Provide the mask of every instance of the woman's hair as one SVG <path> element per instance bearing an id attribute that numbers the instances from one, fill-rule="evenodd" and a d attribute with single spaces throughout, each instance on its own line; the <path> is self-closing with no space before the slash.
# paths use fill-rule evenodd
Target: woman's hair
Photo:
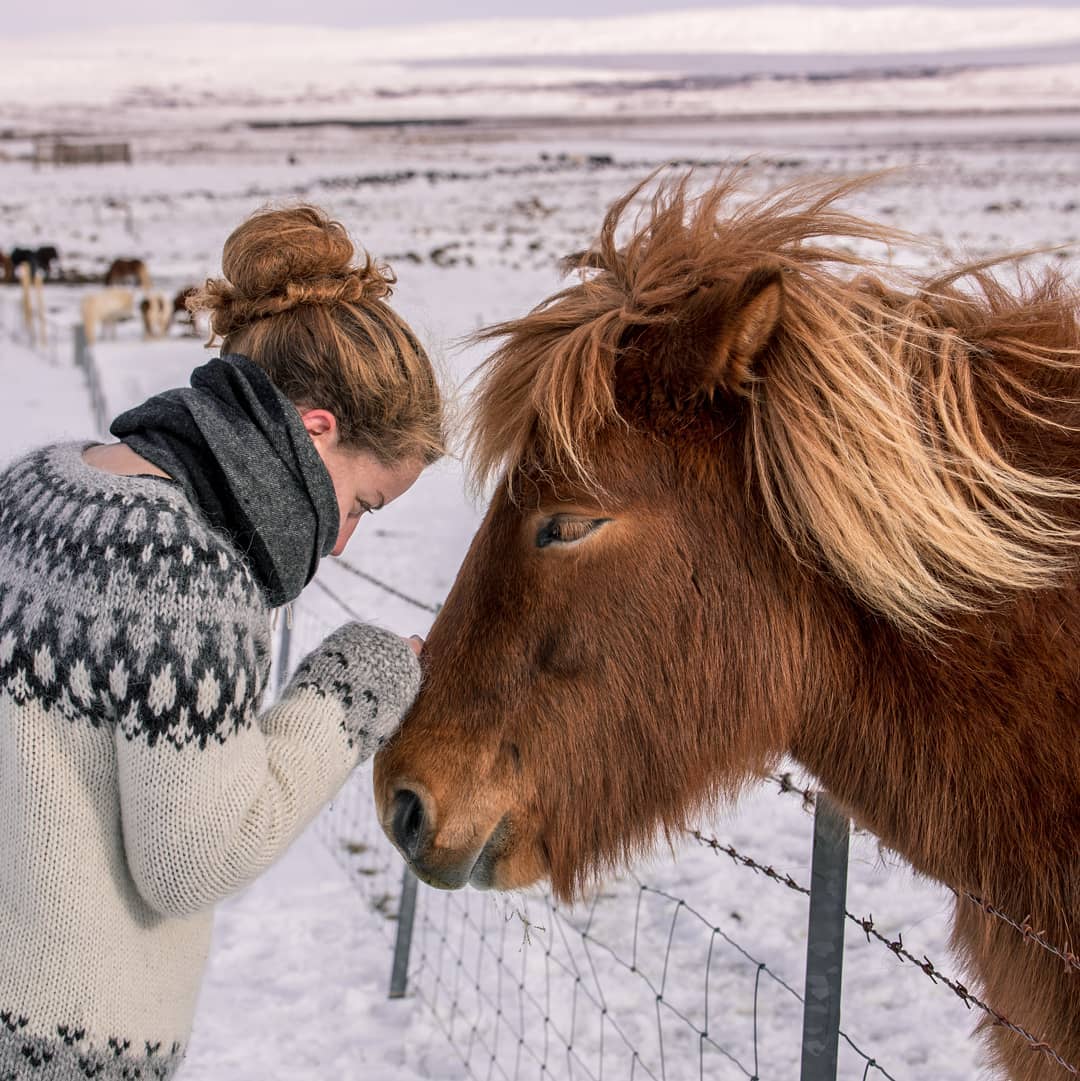
<path id="1" fill-rule="evenodd" d="M 345 228 L 315 206 L 260 210 L 234 230 L 225 242 L 222 260 L 223 278 L 210 280 L 188 300 L 189 310 L 210 312 L 211 344 L 220 338 L 222 353 L 243 354 L 259 366 L 297 407 L 326 409 L 337 419 L 342 446 L 368 451 L 385 465 L 412 458 L 430 464 L 445 452 L 442 399 L 433 366 L 411 330 L 386 302 L 396 280 L 388 267 L 376 265 L 365 252 L 360 262 Z"/>

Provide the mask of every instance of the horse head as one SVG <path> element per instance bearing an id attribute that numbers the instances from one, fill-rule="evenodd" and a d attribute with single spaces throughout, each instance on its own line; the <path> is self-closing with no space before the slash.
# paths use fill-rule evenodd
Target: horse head
<path id="1" fill-rule="evenodd" d="M 437 886 L 521 887 L 546 877 L 564 899 L 686 825 L 700 809 L 730 795 L 785 753 L 795 753 L 855 806 L 882 784 L 846 744 L 864 732 L 863 756 L 886 755 L 890 737 L 877 718 L 910 714 L 910 733 L 935 715 L 936 679 L 950 694 L 949 635 L 984 635 L 981 611 L 1004 596 L 1053 586 L 1074 562 L 1078 530 L 1058 513 L 1080 494 L 1067 469 L 1074 447 L 1060 422 L 1037 414 L 1077 345 L 1075 313 L 1053 275 L 1017 300 L 976 269 L 973 291 L 944 278 L 907 289 L 851 250 L 852 243 L 894 235 L 833 206 L 853 185 L 808 185 L 749 200 L 730 176 L 692 199 L 687 180 L 662 188 L 635 223 L 627 221 L 636 190 L 610 208 L 596 245 L 577 259 L 577 280 L 524 317 L 485 332 L 502 342 L 486 365 L 476 399 L 470 451 L 480 481 L 498 480 L 491 504 L 427 641 L 422 693 L 402 729 L 376 761 L 375 797 L 385 830 L 420 877 Z M 885 798 L 873 826 L 901 849 L 899 813 Z M 1002 458 L 995 443 L 1003 430 L 1043 455 Z M 886 672 L 871 691 L 866 673 Z"/>

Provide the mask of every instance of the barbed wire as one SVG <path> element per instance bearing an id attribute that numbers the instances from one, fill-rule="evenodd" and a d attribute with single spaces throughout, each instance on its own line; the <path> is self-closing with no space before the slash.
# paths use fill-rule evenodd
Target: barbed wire
<path id="1" fill-rule="evenodd" d="M 1046 1055 L 1073 1076 L 1080 1075 L 1080 1070 L 1066 1060 L 1052 1047 L 971 993 L 963 984 L 944 973 L 927 957 L 919 959 L 904 946 L 901 934 L 892 940 L 878 931 L 871 916 L 858 917 L 845 908 L 845 917 L 861 929 L 869 940 L 876 940 L 902 961 L 908 961 L 918 968 L 935 984 L 943 983 L 969 1008 L 981 1009 L 997 1025 L 1005 1028 L 1024 1039 L 1030 1049 Z M 1047 941 L 1042 933 L 1035 930 L 1027 919 L 1018 923 L 991 904 L 969 892 L 952 890 L 992 916 L 1010 925 L 1028 941 L 1033 942 L 1065 962 L 1067 966 L 1080 970 L 1080 958 L 1069 950 L 1060 950 Z M 697 842 L 728 856 L 734 863 L 752 870 L 798 893 L 809 896 L 811 891 L 786 874 L 741 853 L 729 844 L 725 845 L 695 829 L 689 833 Z M 437 613 L 441 606 L 428 604 L 404 593 L 373 575 L 360 570 L 339 557 L 337 565 L 358 578 L 425 611 Z M 779 792 L 799 795 L 806 810 L 816 805 L 816 791 L 796 784 L 790 772 L 766 775 L 779 787 Z M 361 618 L 325 584 L 316 580 L 315 584 L 353 618 Z M 859 1051 L 866 1060 L 864 1079 L 872 1066 L 886 1073 L 874 1060 Z M 757 1078 L 756 1061 L 754 1072 L 750 1073 L 740 1064 L 740 1068 L 751 1079 Z M 754 962 L 760 965 L 759 971 L 774 975 L 763 962 Z M 755 990 L 754 1014 L 756 1027 L 757 999 Z M 848 1037 L 841 1033 L 851 1046 L 858 1051 Z M 680 899 L 670 898 L 689 909 Z M 699 1038 L 706 1039 L 705 1032 L 699 1032 Z M 714 1044 L 717 1050 L 726 1055 L 723 1049 Z M 658 891 L 652 891 L 662 896 L 671 896 Z M 657 997 L 658 1011 L 662 992 Z M 642 890 L 651 889 L 640 883 Z"/>
<path id="2" fill-rule="evenodd" d="M 1080 971 L 1080 956 L 1068 949 L 1060 950 L 1046 939 L 1044 933 L 1036 931 L 1030 924 L 1030 917 L 1026 917 L 1023 921 L 1017 922 L 1004 912 L 969 891 L 953 889 L 950 885 L 949 889 L 957 896 L 961 897 L 972 903 L 990 915 L 1006 923 L 1016 930 L 1026 941 L 1033 942 L 1048 952 L 1062 960 L 1068 968 Z"/>
<path id="3" fill-rule="evenodd" d="M 802 799 L 804 811 L 816 806 L 817 792 L 807 787 L 801 787 L 793 781 L 791 771 L 780 774 L 767 774 L 765 779 L 774 781 L 778 786 L 781 793 L 798 795 Z"/>
<path id="4" fill-rule="evenodd" d="M 318 588 L 321 592 L 332 600 L 351 620 L 358 621 L 362 621 L 364 617 L 345 602 L 332 590 L 317 578 L 313 578 L 310 584 Z"/>
<path id="5" fill-rule="evenodd" d="M 1048 1044 L 1008 1018 L 973 994 L 962 984 L 938 969 L 928 957 L 918 959 L 903 944 L 902 935 L 898 934 L 896 939 L 890 939 L 876 929 L 872 916 L 858 917 L 845 908 L 845 917 L 861 929 L 869 942 L 872 938 L 882 944 L 900 959 L 909 961 L 927 975 L 935 985 L 941 983 L 946 986 L 970 1008 L 974 1006 L 987 1014 L 995 1024 L 1006 1028 L 1023 1038 L 1032 1050 L 1045 1054 L 1072 1075 L 1080 1075 L 1080 1070 L 1068 1062 Z M 746 867 L 795 891 L 810 896 L 810 890 L 796 882 L 793 878 L 738 852 L 732 845 L 722 843 L 695 830 L 689 834 L 701 844 L 729 857 L 738 865 Z"/>
<path id="6" fill-rule="evenodd" d="M 708 838 L 698 830 L 688 831 L 690 837 L 701 844 L 712 849 L 717 852 L 728 855 L 736 864 L 746 867 L 789 888 L 794 891 L 809 897 L 811 892 L 809 888 L 802 886 L 789 875 L 778 872 L 770 865 L 763 865 L 752 858 L 739 853 L 731 844 L 723 845 L 715 838 Z"/>
<path id="7" fill-rule="evenodd" d="M 437 615 L 442 605 L 433 605 L 417 599 L 403 592 L 373 575 L 356 567 L 339 555 L 335 560 L 335 565 L 358 578 L 376 586 L 383 591 L 420 609 Z"/>
<path id="8" fill-rule="evenodd" d="M 964 899 L 978 907 L 986 913 L 1007 924 L 1020 934 L 1025 941 L 1034 943 L 1063 962 L 1067 968 L 1080 972 L 1080 956 L 1067 947 L 1063 949 L 1057 947 L 1046 938 L 1045 933 L 1035 930 L 1028 916 L 1018 922 L 999 908 L 970 891 L 955 888 L 947 883 L 941 883 L 957 897 Z M 802 787 L 793 781 L 791 771 L 779 774 L 767 774 L 766 779 L 774 781 L 778 785 L 780 792 L 795 794 L 801 797 L 805 811 L 816 805 L 816 791 Z M 854 832 L 866 832 L 854 827 Z"/>

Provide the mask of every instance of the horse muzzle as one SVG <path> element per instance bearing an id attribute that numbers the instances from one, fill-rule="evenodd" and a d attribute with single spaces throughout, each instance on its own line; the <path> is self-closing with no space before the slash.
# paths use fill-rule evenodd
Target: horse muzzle
<path id="1" fill-rule="evenodd" d="M 508 833 L 505 816 L 480 847 L 464 851 L 438 846 L 427 794 L 420 786 L 399 788 L 395 793 L 383 823 L 383 829 L 419 879 L 436 888 L 451 890 L 470 885 L 478 889 L 496 889 L 496 866 Z"/>

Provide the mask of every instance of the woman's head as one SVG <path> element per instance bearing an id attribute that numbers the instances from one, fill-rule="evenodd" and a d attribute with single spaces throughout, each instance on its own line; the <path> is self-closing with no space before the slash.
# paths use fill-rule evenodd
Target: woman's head
<path id="1" fill-rule="evenodd" d="M 214 339 L 221 338 L 222 353 L 241 353 L 263 368 L 278 388 L 302 410 L 322 409 L 334 416 L 341 447 L 366 452 L 387 466 L 409 459 L 427 466 L 444 454 L 443 411 L 437 380 L 428 356 L 406 324 L 386 303 L 395 280 L 389 268 L 377 266 L 365 253 L 360 260 L 344 227 L 313 206 L 285 209 L 259 211 L 234 230 L 225 242 L 222 261 L 224 278 L 211 280 L 188 301 L 192 310 L 208 310 Z"/>

